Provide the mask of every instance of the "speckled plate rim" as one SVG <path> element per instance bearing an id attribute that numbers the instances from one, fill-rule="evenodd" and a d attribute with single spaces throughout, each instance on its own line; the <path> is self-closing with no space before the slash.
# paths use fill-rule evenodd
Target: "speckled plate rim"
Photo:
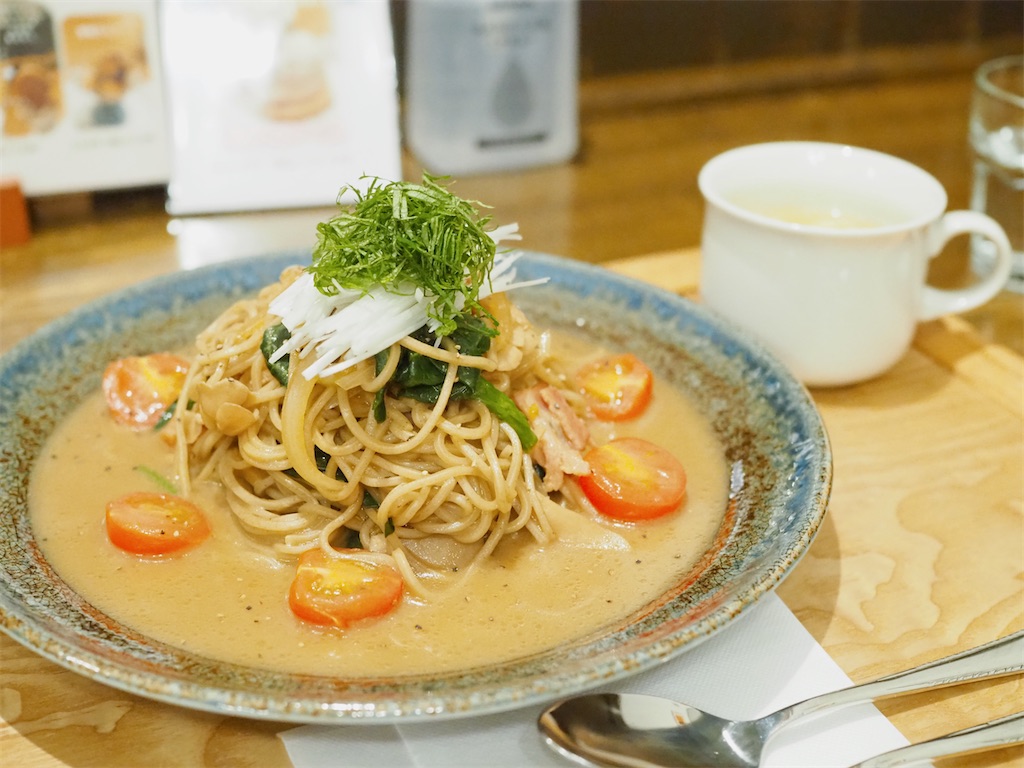
<path id="1" fill-rule="evenodd" d="M 49 324 L 0 359 L 0 630 L 58 664 L 109 686 L 164 702 L 225 715 L 322 724 L 406 722 L 486 714 L 549 701 L 648 669 L 702 642 L 746 612 L 789 574 L 811 543 L 825 514 L 832 480 L 832 456 L 825 427 L 807 391 L 756 341 L 702 306 L 652 286 L 588 264 L 526 251 L 519 263 L 520 278 L 549 277 L 548 285 L 519 291 L 515 300 L 540 324 L 568 325 L 614 348 L 634 349 L 662 376 L 697 400 L 723 441 L 732 476 L 726 520 L 711 551 L 669 591 L 622 622 L 553 650 L 501 664 L 434 676 L 350 679 L 283 674 L 205 659 L 147 638 L 102 614 L 67 587 L 39 552 L 27 515 L 28 478 L 34 459 L 55 423 L 98 384 L 104 362 L 117 356 L 182 346 L 224 306 L 274 280 L 285 265 L 308 263 L 308 253 L 295 252 L 229 262 L 160 277 L 107 296 Z"/>

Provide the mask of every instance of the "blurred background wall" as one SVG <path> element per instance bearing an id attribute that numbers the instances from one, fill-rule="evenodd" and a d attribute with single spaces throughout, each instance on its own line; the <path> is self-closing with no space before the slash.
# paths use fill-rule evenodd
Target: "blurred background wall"
<path id="1" fill-rule="evenodd" d="M 1024 3 L 1014 0 L 721 0 L 703 3 L 684 0 L 584 0 L 581 7 L 581 74 L 586 77 L 679 67 L 748 62 L 766 58 L 830 54 L 847 55 L 889 47 L 920 46 L 941 43 L 971 43 L 1000 35 L 1024 35 Z"/>
<path id="2" fill-rule="evenodd" d="M 951 202 L 962 207 L 968 203 L 966 144 L 948 140 L 965 132 L 968 90 L 959 91 L 966 102 L 941 111 L 929 100 L 946 99 L 946 79 L 968 86 L 973 69 L 983 60 L 1024 49 L 1024 0 L 579 0 L 579 112 L 592 128 L 585 140 L 619 141 L 600 126 L 631 121 L 637 114 L 657 109 L 679 121 L 658 140 L 679 145 L 677 165 L 663 172 L 664 181 L 677 196 L 680 178 L 692 181 L 702 162 L 728 144 L 796 137 L 847 142 L 853 135 L 876 148 L 905 156 L 938 174 L 949 189 Z M 163 208 L 166 185 L 33 201 L 36 221 L 60 220 L 102 211 L 135 207 L 157 210 Z M 410 0 L 389 0 L 400 92 L 404 92 L 407 18 Z M 853 84 L 849 98 L 838 102 L 862 105 L 858 115 L 827 112 L 814 101 L 787 102 L 775 97 L 834 92 Z M 884 82 L 922 91 L 925 95 L 894 108 L 891 100 L 876 108 L 873 87 Z M 538 172 L 553 180 L 544 207 L 570 198 L 563 189 L 577 183 L 564 166 Z M 466 181 L 468 197 L 502 199 L 510 180 L 500 176 L 496 181 Z M 691 231 L 670 230 L 682 242 L 696 242 L 700 202 L 693 182 L 687 190 Z M 727 106 L 753 100 L 758 104 L 737 114 L 757 114 L 759 123 L 734 132 L 722 131 L 736 119 Z M 779 134 L 787 119 L 799 118 L 800 135 Z M 651 242 L 637 242 L 637 249 L 655 250 L 662 243 L 648 232 Z M 548 250 L 569 252 L 562 239 L 554 239 Z M 656 181 L 645 176 L 632 182 L 648 188 Z M 415 178 L 420 170 L 407 162 L 406 173 Z M 621 194 L 607 209 L 622 209 Z M 610 172 L 607 164 L 591 171 L 597 175 Z M 681 131 L 690 131 L 690 143 L 680 141 Z M 921 141 L 922 133 L 934 134 L 934 141 Z M 608 165 L 618 169 L 613 151 Z M 550 213 L 537 217 L 546 224 Z"/>
<path id="3" fill-rule="evenodd" d="M 619 80 L 627 92 L 629 76 L 661 71 L 669 79 L 704 73 L 708 78 L 704 87 L 697 83 L 669 92 L 634 93 L 634 99 L 647 101 L 685 96 L 727 95 L 738 90 L 771 87 L 803 87 L 829 81 L 842 82 L 908 75 L 908 71 L 926 73 L 974 66 L 972 49 L 1004 39 L 1009 49 L 1020 48 L 1024 37 L 1024 1 L 1012 0 L 580 0 L 580 82 Z M 391 0 L 400 80 L 404 82 L 404 32 L 408 0 Z M 788 65 L 758 74 L 758 63 L 767 60 Z M 602 99 L 583 94 L 581 107 L 595 107 Z"/>

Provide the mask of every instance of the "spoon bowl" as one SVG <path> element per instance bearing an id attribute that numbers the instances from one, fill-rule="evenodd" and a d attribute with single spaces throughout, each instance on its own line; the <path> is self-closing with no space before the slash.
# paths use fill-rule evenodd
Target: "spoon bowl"
<path id="1" fill-rule="evenodd" d="M 753 768 L 759 765 L 767 743 L 784 726 L 800 718 L 818 714 L 827 709 L 966 682 L 1024 672 L 1024 630 L 987 644 L 870 682 L 813 697 L 755 720 L 730 720 L 675 701 L 641 694 L 598 693 L 568 698 L 549 707 L 541 714 L 537 725 L 549 745 L 559 753 L 584 765 L 638 768 L 696 768 L 711 765 L 727 768 Z"/>
<path id="2" fill-rule="evenodd" d="M 592 764 L 614 766 L 700 766 L 715 765 L 721 768 L 750 768 L 758 765 L 762 749 L 773 729 L 772 724 L 761 721 L 734 721 L 713 715 L 691 706 L 660 697 L 638 694 L 599 693 L 571 698 L 551 708 L 541 716 L 540 726 L 550 745 L 571 759 L 583 757 Z"/>

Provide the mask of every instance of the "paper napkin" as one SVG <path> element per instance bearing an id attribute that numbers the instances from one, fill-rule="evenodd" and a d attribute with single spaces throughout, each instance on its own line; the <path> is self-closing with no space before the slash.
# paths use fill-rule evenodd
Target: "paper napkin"
<path id="1" fill-rule="evenodd" d="M 814 695 L 850 685 L 851 681 L 778 598 L 770 594 L 746 615 L 695 648 L 658 667 L 599 690 L 615 692 L 641 692 L 670 697 L 727 717 L 752 719 Z M 572 763 L 552 753 L 539 735 L 535 724 L 543 704 L 494 715 L 403 725 L 302 726 L 280 735 L 295 768 L 548 768 L 564 768 Z M 775 737 L 766 755 L 765 768 L 841 768 L 908 742 L 874 706 L 866 703 L 794 723 Z"/>

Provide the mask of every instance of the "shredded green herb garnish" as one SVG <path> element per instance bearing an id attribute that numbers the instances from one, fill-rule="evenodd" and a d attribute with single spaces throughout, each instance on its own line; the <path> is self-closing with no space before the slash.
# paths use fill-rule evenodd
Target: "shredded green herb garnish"
<path id="1" fill-rule="evenodd" d="M 135 465 L 133 469 L 146 476 L 164 491 L 171 494 L 178 494 L 178 489 L 174 483 L 161 473 L 145 465 Z"/>
<path id="2" fill-rule="evenodd" d="M 439 323 L 438 334 L 444 336 L 455 330 L 457 316 L 470 309 L 480 310 L 477 297 L 490 272 L 496 252 L 495 243 L 486 229 L 491 217 L 479 215 L 476 202 L 464 200 L 450 193 L 443 184 L 444 179 L 425 174 L 421 185 L 409 182 L 386 182 L 371 176 L 365 193 L 352 186 L 343 187 L 338 198 L 351 190 L 357 199 L 353 207 L 317 225 L 318 239 L 310 268 L 316 288 L 326 295 L 336 295 L 339 287 L 366 292 L 378 285 L 396 293 L 420 288 L 434 300 L 427 314 Z"/>
<path id="3" fill-rule="evenodd" d="M 177 401 L 173 401 L 170 405 L 161 415 L 153 427 L 153 431 L 159 431 L 165 427 L 172 419 L 177 407 Z M 187 409 L 192 410 L 195 404 L 194 400 L 189 399 L 187 403 Z"/>
<path id="4" fill-rule="evenodd" d="M 152 430 L 158 431 L 164 428 L 170 421 L 177 407 L 177 401 L 173 401 L 170 405 L 161 415 L 154 425 Z"/>

